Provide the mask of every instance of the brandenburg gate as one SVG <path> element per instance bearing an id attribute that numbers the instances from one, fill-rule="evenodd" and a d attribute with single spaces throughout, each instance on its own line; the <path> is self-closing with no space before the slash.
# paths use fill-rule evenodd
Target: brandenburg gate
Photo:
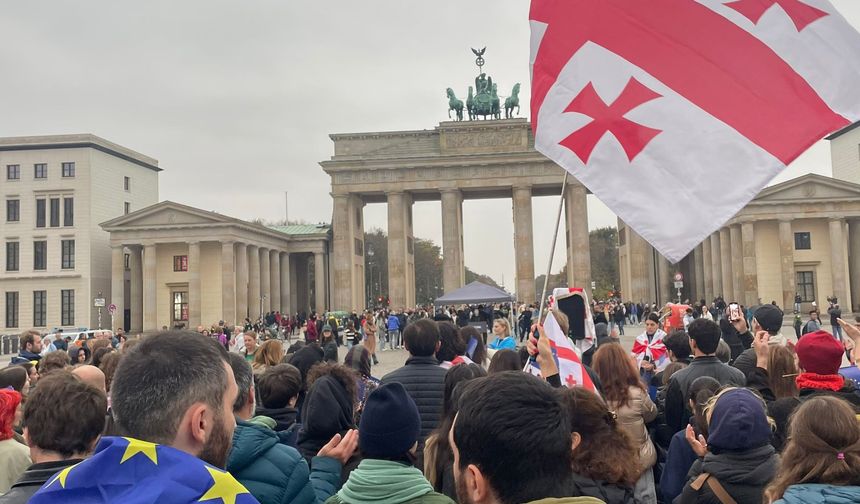
<path id="1" fill-rule="evenodd" d="M 364 206 L 368 203 L 388 203 L 388 270 L 390 303 L 395 309 L 415 306 L 415 268 L 413 248 L 413 202 L 441 200 L 443 239 L 443 283 L 445 293 L 463 286 L 465 279 L 463 240 L 463 201 L 467 199 L 512 198 L 517 300 L 529 303 L 536 301 L 532 196 L 560 195 L 564 170 L 535 150 L 530 125 L 524 118 L 495 120 L 442 122 L 432 130 L 339 134 L 333 134 L 334 156 L 320 164 L 331 177 L 333 204 L 332 310 L 357 310 L 365 307 Z M 583 287 L 590 294 L 591 281 L 586 188 L 569 176 L 565 197 L 568 285 Z M 537 218 L 554 219 L 554 214 Z M 550 236 L 539 238 L 550 243 Z"/>

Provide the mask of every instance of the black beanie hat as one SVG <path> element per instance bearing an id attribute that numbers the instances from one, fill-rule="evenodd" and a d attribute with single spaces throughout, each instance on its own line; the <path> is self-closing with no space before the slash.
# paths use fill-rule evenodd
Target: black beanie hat
<path id="1" fill-rule="evenodd" d="M 396 457 L 407 453 L 418 440 L 420 432 L 420 416 L 416 405 L 401 383 L 393 382 L 381 386 L 370 394 L 366 402 L 361 416 L 359 428 L 359 443 L 362 454 L 369 458 L 379 457 L 384 458 Z"/>

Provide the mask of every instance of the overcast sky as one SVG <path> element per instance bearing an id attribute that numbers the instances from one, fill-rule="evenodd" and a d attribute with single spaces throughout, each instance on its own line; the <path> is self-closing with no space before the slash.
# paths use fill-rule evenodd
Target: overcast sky
<path id="1" fill-rule="evenodd" d="M 504 96 L 516 82 L 522 83 L 522 117 L 528 115 L 528 0 L 414 2 L 401 0 L 333 1 L 248 1 L 201 0 L 130 2 L 105 1 L 62 2 L 34 0 L 5 3 L 0 18 L 0 136 L 93 133 L 158 159 L 163 170 L 160 176 L 160 197 L 241 218 L 283 219 L 285 190 L 289 192 L 289 218 L 330 222 L 329 178 L 317 164 L 333 155 L 329 133 L 432 129 L 447 116 L 446 87 L 463 94 L 476 73 L 470 48 L 487 46 L 485 69 Z M 466 201 L 465 206 L 465 264 L 514 288 L 511 200 Z M 534 199 L 536 272 L 545 272 L 557 199 L 546 197 Z M 777 182 L 809 172 L 830 175 L 829 147 L 821 141 L 777 178 Z M 441 208 L 438 202 L 415 204 L 415 235 L 441 243 Z M 590 227 L 615 226 L 615 217 L 595 197 L 589 196 Z M 385 205 L 367 205 L 365 213 L 367 227 L 387 228 Z M 860 27 L 860 1 L 832 0 L 851 22 Z M 553 270 L 564 264 L 560 242 Z"/>

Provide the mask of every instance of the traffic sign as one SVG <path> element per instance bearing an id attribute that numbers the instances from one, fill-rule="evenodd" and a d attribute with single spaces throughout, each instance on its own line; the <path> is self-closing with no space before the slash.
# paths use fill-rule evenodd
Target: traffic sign
<path id="1" fill-rule="evenodd" d="M 675 283 L 674 281 L 674 287 L 677 289 L 682 289 L 684 284 L 683 281 L 676 281 Z"/>
<path id="2" fill-rule="evenodd" d="M 104 307 L 106 302 L 107 301 L 103 298 L 95 298 L 94 301 L 94 307 Z"/>
<path id="3" fill-rule="evenodd" d="M 682 273 L 678 272 L 674 275 L 674 281 L 677 282 L 682 282 L 684 278 Z"/>
<path id="4" fill-rule="evenodd" d="M 115 314 L 117 310 L 117 306 L 114 304 L 112 303 L 108 306 L 108 310 L 111 315 Z"/>

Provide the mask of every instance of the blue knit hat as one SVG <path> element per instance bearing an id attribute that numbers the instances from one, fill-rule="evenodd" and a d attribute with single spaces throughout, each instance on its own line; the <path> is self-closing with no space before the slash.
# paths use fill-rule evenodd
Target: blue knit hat
<path id="1" fill-rule="evenodd" d="M 379 457 L 383 458 L 396 457 L 406 454 L 418 440 L 420 432 L 420 416 L 416 405 L 401 383 L 393 382 L 381 386 L 370 394 L 362 411 L 359 428 L 359 443 L 362 454 L 369 458 Z"/>
<path id="2" fill-rule="evenodd" d="M 708 445 L 712 452 L 727 451 L 740 451 L 760 447 L 769 444 L 772 432 L 763 402 L 748 389 L 735 389 L 727 392 L 720 396 L 713 408 L 709 428 Z"/>

